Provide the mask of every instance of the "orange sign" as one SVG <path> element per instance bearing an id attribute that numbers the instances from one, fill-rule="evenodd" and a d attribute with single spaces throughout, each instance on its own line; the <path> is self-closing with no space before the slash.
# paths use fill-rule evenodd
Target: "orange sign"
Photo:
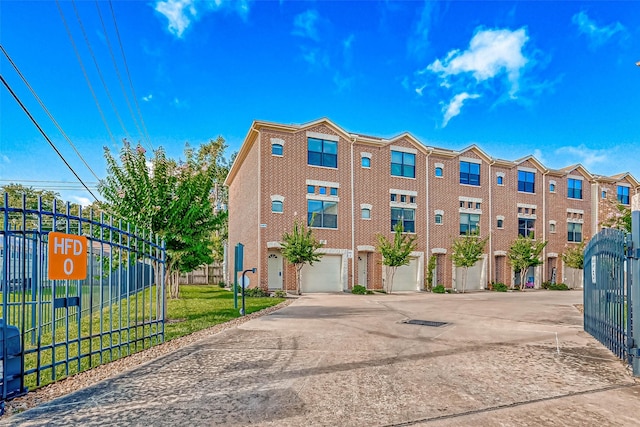
<path id="1" fill-rule="evenodd" d="M 56 232 L 50 232 L 48 246 L 48 279 L 53 280 L 78 279 L 85 279 L 87 275 L 87 237 Z"/>

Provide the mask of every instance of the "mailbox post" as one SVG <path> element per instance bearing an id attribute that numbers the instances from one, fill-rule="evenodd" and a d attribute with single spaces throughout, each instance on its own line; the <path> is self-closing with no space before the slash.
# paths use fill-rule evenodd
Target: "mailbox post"
<path id="1" fill-rule="evenodd" d="M 245 289 L 248 284 L 246 278 L 246 273 L 251 272 L 251 273 L 255 273 L 256 272 L 256 268 L 251 268 L 253 269 L 248 269 L 243 271 L 242 278 L 241 287 L 242 285 L 242 307 L 240 313 L 243 317 L 246 313 L 245 308 Z"/>

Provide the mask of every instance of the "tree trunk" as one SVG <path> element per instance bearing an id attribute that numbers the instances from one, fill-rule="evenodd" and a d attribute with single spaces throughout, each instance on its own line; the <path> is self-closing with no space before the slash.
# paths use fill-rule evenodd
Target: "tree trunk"
<path id="1" fill-rule="evenodd" d="M 397 267 L 392 267 L 388 266 L 387 269 L 387 274 L 386 293 L 391 294 L 393 290 L 393 283 L 395 274 Z"/>
<path id="2" fill-rule="evenodd" d="M 301 271 L 304 264 L 297 264 L 295 265 L 296 273 L 296 289 L 297 295 L 301 295 L 301 281 L 302 275 Z"/>
<path id="3" fill-rule="evenodd" d="M 522 269 L 520 273 L 521 277 L 520 289 L 521 291 L 524 289 L 525 285 L 525 280 L 528 270 L 528 268 L 524 268 L 526 269 Z"/>
<path id="4" fill-rule="evenodd" d="M 466 290 L 466 284 L 468 277 L 468 267 L 464 267 L 463 288 L 462 293 L 464 294 Z"/>

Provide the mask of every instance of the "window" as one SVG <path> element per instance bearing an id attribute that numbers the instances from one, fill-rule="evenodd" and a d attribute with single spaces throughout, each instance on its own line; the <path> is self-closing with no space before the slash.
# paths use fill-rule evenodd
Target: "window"
<path id="1" fill-rule="evenodd" d="M 551 222 L 549 227 L 550 233 L 555 233 L 556 231 L 556 223 L 552 222 Z"/>
<path id="2" fill-rule="evenodd" d="M 553 193 L 554 191 L 555 193 L 556 184 L 554 183 L 550 183 L 549 187 L 549 191 Z"/>
<path id="3" fill-rule="evenodd" d="M 504 185 L 504 180 L 503 176 L 499 176 L 501 175 L 497 176 L 497 185 Z"/>
<path id="4" fill-rule="evenodd" d="M 416 202 L 416 197 L 414 196 L 410 196 L 409 201 L 411 204 L 415 204 Z"/>
<path id="5" fill-rule="evenodd" d="M 628 205 L 629 203 L 629 187 L 623 186 L 618 186 L 617 189 L 617 200 L 622 204 Z"/>
<path id="6" fill-rule="evenodd" d="M 278 156 L 282 156 L 283 154 L 283 145 L 273 143 L 271 149 L 272 155 Z"/>
<path id="7" fill-rule="evenodd" d="M 338 194 L 338 188 L 333 187 L 331 188 L 330 189 L 330 195 L 333 196 L 337 196 Z"/>
<path id="8" fill-rule="evenodd" d="M 415 154 L 396 151 L 391 151 L 391 175 L 404 177 L 415 178 Z"/>
<path id="9" fill-rule="evenodd" d="M 371 159 L 367 157 L 362 157 L 361 160 L 361 166 L 364 168 L 370 168 L 371 163 Z"/>
<path id="10" fill-rule="evenodd" d="M 436 214 L 435 217 L 435 224 L 442 224 L 443 222 L 443 215 L 441 214 Z"/>
<path id="11" fill-rule="evenodd" d="M 435 176 L 438 177 L 442 177 L 443 175 L 443 168 L 441 167 L 436 167 L 435 170 Z"/>
<path id="12" fill-rule="evenodd" d="M 402 203 L 406 203 L 406 195 L 401 195 L 400 198 L 400 202 Z"/>
<path id="13" fill-rule="evenodd" d="M 313 138 L 308 138 L 308 165 L 321 166 L 333 168 L 337 168 L 337 142 Z"/>
<path id="14" fill-rule="evenodd" d="M 314 200 L 308 200 L 308 226 L 324 228 L 337 228 L 337 202 Z"/>
<path id="15" fill-rule="evenodd" d="M 504 220 L 502 219 L 497 219 L 497 228 L 502 229 L 504 224 Z"/>
<path id="16" fill-rule="evenodd" d="M 578 223 L 567 223 L 568 227 L 568 241 L 571 242 L 581 242 L 582 240 L 582 224 Z"/>
<path id="17" fill-rule="evenodd" d="M 271 204 L 271 211 L 275 213 L 282 213 L 283 211 L 283 201 L 273 200 Z"/>
<path id="18" fill-rule="evenodd" d="M 391 202 L 395 202 L 397 199 L 397 195 L 392 193 L 391 195 L 390 193 L 390 198 Z"/>
<path id="19" fill-rule="evenodd" d="M 362 208 L 361 211 L 361 218 L 364 219 L 370 219 L 371 212 L 369 208 Z"/>
<path id="20" fill-rule="evenodd" d="M 311 185 L 307 185 L 307 193 L 310 194 L 314 194 L 315 192 L 315 186 Z"/>
<path id="21" fill-rule="evenodd" d="M 568 178 L 568 196 L 569 198 L 578 199 L 582 199 L 582 180 Z"/>
<path id="22" fill-rule="evenodd" d="M 478 231 L 480 218 L 480 214 L 476 214 L 460 213 L 460 235 L 472 234 Z"/>
<path id="23" fill-rule="evenodd" d="M 326 187 L 319 187 L 319 194 L 322 195 L 326 195 Z"/>
<path id="24" fill-rule="evenodd" d="M 535 193 L 535 173 L 526 171 L 518 170 L 518 191 L 523 192 L 531 193 Z"/>
<path id="25" fill-rule="evenodd" d="M 415 209 L 399 208 L 391 208 L 391 230 L 393 231 L 397 223 L 402 223 L 403 231 L 413 233 L 415 232 Z"/>
<path id="26" fill-rule="evenodd" d="M 480 164 L 463 161 L 460 161 L 460 184 L 464 184 L 478 186 L 480 185 Z"/>
<path id="27" fill-rule="evenodd" d="M 518 234 L 522 236 L 527 237 L 531 236 L 534 232 L 535 220 L 531 219 L 519 218 L 518 221 Z"/>
<path id="28" fill-rule="evenodd" d="M 606 199 L 607 193 L 607 192 L 603 190 L 601 193 L 601 197 L 602 199 Z"/>

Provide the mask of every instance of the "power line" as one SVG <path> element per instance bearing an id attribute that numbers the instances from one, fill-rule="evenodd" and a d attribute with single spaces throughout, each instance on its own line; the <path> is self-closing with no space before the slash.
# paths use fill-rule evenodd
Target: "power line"
<path id="1" fill-rule="evenodd" d="M 135 116 L 135 114 L 133 110 L 120 73 L 119 69 L 109 38 L 108 32 L 105 25 L 101 12 L 100 6 L 97 0 L 95 2 L 98 14 L 104 33 L 106 42 L 114 67 L 121 89 L 129 111 L 132 118 L 135 126 L 139 134 L 144 138 L 145 136 L 142 131 Z M 148 144 L 149 148 L 154 148 Z"/>
<path id="2" fill-rule="evenodd" d="M 87 47 L 92 58 L 98 74 L 100 80 L 106 93 L 108 99 L 116 116 L 116 117 L 122 128 L 125 134 L 129 137 L 130 136 L 119 113 L 111 95 L 107 85 L 102 74 L 100 67 L 95 56 L 88 37 L 85 30 L 80 16 L 74 0 L 72 0 L 71 3 L 75 12 L 76 17 L 82 33 L 84 37 Z"/>
<path id="3" fill-rule="evenodd" d="M 84 164 L 96 179 L 101 180 L 85 160 L 71 140 L 58 123 L 34 90 L 19 69 L 3 46 L 0 43 L 0 48 L 8 60 L 29 90 L 45 112 L 63 136 L 67 141 Z"/>
<path id="4" fill-rule="evenodd" d="M 126 71 L 133 96 L 134 103 L 136 107 L 147 141 L 153 152 L 153 146 L 146 127 L 137 98 L 128 66 L 117 23 L 114 11 L 111 0 L 109 0 L 109 3 L 116 33 Z"/>
<path id="5" fill-rule="evenodd" d="M 0 79 L 4 85 L 32 122 L 65 164 L 71 171 L 78 180 L 97 202 L 98 200 L 94 194 L 89 188 L 82 180 L 79 176 L 67 161 L 55 145 L 49 138 L 44 131 L 37 122 L 6 81 L 2 75 L 0 75 Z"/>
<path id="6" fill-rule="evenodd" d="M 59 0 L 56 0 L 56 2 L 59 12 L 61 18 L 64 25 L 81 68 L 86 81 L 94 100 L 106 129 L 113 143 L 117 145 L 117 142 L 111 131 L 103 111 L 100 105 L 85 68 L 78 50 L 69 27 L 64 16 Z"/>

